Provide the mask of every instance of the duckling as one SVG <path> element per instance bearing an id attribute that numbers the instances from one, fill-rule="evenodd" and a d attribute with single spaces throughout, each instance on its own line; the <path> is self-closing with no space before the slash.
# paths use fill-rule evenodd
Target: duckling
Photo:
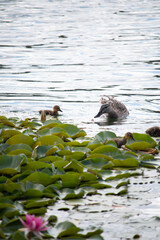
<path id="1" fill-rule="evenodd" d="M 56 117 L 58 116 L 58 112 L 61 111 L 62 113 L 62 111 L 58 105 L 56 105 L 53 107 L 53 111 L 51 110 L 40 110 L 39 112 L 41 115 L 42 111 L 44 111 L 46 115 L 50 115 Z"/>
<path id="2" fill-rule="evenodd" d="M 116 143 L 118 148 L 122 148 L 120 147 L 126 144 L 128 139 L 131 139 L 135 141 L 135 140 L 132 133 L 131 132 L 127 132 L 123 138 L 115 138 L 110 140 L 112 140 Z"/>
<path id="3" fill-rule="evenodd" d="M 146 133 L 153 137 L 160 137 L 160 127 L 156 126 L 154 127 L 152 127 L 146 130 Z"/>
<path id="4" fill-rule="evenodd" d="M 101 98 L 101 104 L 102 104 L 100 109 L 98 113 L 94 118 L 100 117 L 103 114 L 107 115 L 109 119 L 110 118 L 116 119 L 119 118 L 124 118 L 128 116 L 129 114 L 129 112 L 124 104 L 116 100 L 112 97 L 107 96 L 108 98 L 108 100 L 104 98 Z"/>

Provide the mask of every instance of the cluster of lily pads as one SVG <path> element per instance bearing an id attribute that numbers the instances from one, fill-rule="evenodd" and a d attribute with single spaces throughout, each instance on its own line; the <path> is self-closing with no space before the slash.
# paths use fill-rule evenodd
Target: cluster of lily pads
<path id="1" fill-rule="evenodd" d="M 116 137 L 115 133 L 108 131 L 99 132 L 93 139 L 87 138 L 85 131 L 72 124 L 65 124 L 56 119 L 50 119 L 42 123 L 37 119 L 30 119 L 20 120 L 17 118 L 7 118 L 4 116 L 0 116 L 0 239 L 21 240 L 27 239 L 24 232 L 20 231 L 22 224 L 19 217 L 25 221 L 26 214 L 45 217 L 49 206 L 52 206 L 60 200 L 67 201 L 73 199 L 85 198 L 93 194 L 97 194 L 98 190 L 106 190 L 106 195 L 118 195 L 122 196 L 127 193 L 129 183 L 128 179 L 142 173 L 136 170 L 144 167 L 155 168 L 159 167 L 156 162 L 156 157 L 152 154 L 159 154 L 160 143 L 146 134 L 133 133 L 135 141 L 129 139 L 124 149 L 118 149 L 116 143 L 112 140 Z M 70 221 L 59 222 L 57 216 L 54 215 L 49 217 L 48 222 L 52 229 L 45 232 L 43 239 L 103 239 L 101 235 L 102 229 L 96 229 L 85 232 Z M 117 184 L 113 186 L 111 183 L 114 180 L 118 180 Z M 114 172 L 117 170 L 123 169 L 123 172 Z M 32 239 L 38 239 L 34 235 Z"/>

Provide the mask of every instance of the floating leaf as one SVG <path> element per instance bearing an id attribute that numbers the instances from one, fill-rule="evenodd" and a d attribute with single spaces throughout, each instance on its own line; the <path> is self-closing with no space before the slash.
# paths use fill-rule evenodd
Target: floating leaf
<path id="1" fill-rule="evenodd" d="M 74 125 L 70 124 L 61 124 L 60 127 L 65 130 L 68 135 L 74 139 L 74 138 L 83 137 L 87 134 L 85 132 L 84 130 L 80 130 L 79 128 Z"/>
<path id="2" fill-rule="evenodd" d="M 1 134 L 1 137 L 5 140 L 15 135 L 20 134 L 21 134 L 21 132 L 17 130 L 11 129 L 7 130 L 3 130 Z"/>
<path id="3" fill-rule="evenodd" d="M 59 127 L 55 127 L 53 128 L 40 130 L 38 133 L 40 136 L 49 135 L 56 135 L 56 136 L 68 138 L 69 136 L 65 130 L 63 128 Z"/>
<path id="4" fill-rule="evenodd" d="M 150 143 L 152 148 L 156 146 L 157 145 L 153 138 L 147 134 L 135 133 L 133 133 L 133 136 L 136 141 L 139 141 L 146 142 Z"/>
<path id="5" fill-rule="evenodd" d="M 35 172 L 33 173 L 24 179 L 23 178 L 23 182 L 29 182 L 27 181 L 34 183 L 38 183 L 43 185 L 46 186 L 52 183 L 52 179 L 51 176 L 47 175 L 49 174 L 39 172 Z"/>
<path id="6" fill-rule="evenodd" d="M 97 176 L 94 174 L 86 172 L 81 173 L 79 174 L 81 182 L 88 182 L 97 180 Z"/>
<path id="7" fill-rule="evenodd" d="M 19 134 L 15 135 L 8 139 L 6 143 L 10 145 L 19 144 L 23 143 L 28 145 L 31 146 L 35 143 L 34 142 L 32 138 L 32 137 L 22 134 Z"/>
<path id="8" fill-rule="evenodd" d="M 49 129 L 54 127 L 60 124 L 61 122 L 58 120 L 48 120 L 44 122 L 44 124 L 39 130 L 45 129 Z"/>
<path id="9" fill-rule="evenodd" d="M 77 227 L 72 223 L 68 221 L 63 221 L 65 222 L 58 223 L 56 227 L 57 231 L 57 238 L 61 238 L 66 236 L 67 237 L 76 235 L 80 230 L 81 229 Z"/>
<path id="10" fill-rule="evenodd" d="M 66 174 L 61 176 L 62 182 L 62 186 L 65 188 L 73 188 L 78 186 L 80 182 L 79 174 L 77 173 L 67 172 Z"/>
<path id="11" fill-rule="evenodd" d="M 66 166 L 69 162 L 69 161 L 64 160 L 61 158 L 58 160 L 53 162 L 54 167 L 57 168 L 61 169 L 62 168 Z"/>
<path id="12" fill-rule="evenodd" d="M 25 167 L 26 171 L 27 169 L 36 170 L 46 168 L 51 168 L 51 164 L 50 164 L 43 162 L 37 161 L 33 161 L 35 162 L 29 162 Z"/>
<path id="13" fill-rule="evenodd" d="M 14 174 L 20 172 L 21 168 L 21 165 L 24 160 L 25 160 L 25 156 L 22 154 L 23 155 L 13 156 L 1 155 L 0 158 L 0 173 L 3 174 Z"/>
<path id="14" fill-rule="evenodd" d="M 54 200 L 35 200 L 31 199 L 33 200 L 27 200 L 27 201 L 23 203 L 26 209 L 36 208 L 40 207 L 38 208 L 43 207 L 50 205 L 54 203 Z"/>
<path id="15" fill-rule="evenodd" d="M 74 159 L 79 161 L 83 159 L 84 159 L 85 155 L 85 153 L 81 152 L 73 152 L 69 155 L 65 155 L 65 159 L 67 160 L 71 160 Z"/>
<path id="16" fill-rule="evenodd" d="M 32 152 L 32 148 L 28 145 L 27 144 L 23 144 L 19 143 L 21 144 L 16 144 L 8 146 L 8 147 L 5 152 L 8 153 L 9 153 L 15 150 L 20 149 L 24 149 L 28 151 Z"/>
<path id="17" fill-rule="evenodd" d="M 9 208 L 15 208 L 12 201 L 6 198 L 0 198 L 0 209 L 11 207 Z"/>
<path id="18" fill-rule="evenodd" d="M 46 153 L 52 148 L 52 146 L 42 145 L 43 146 L 39 146 L 34 149 L 35 153 L 35 156 L 36 154 L 38 159 L 46 157 Z"/>
<path id="19" fill-rule="evenodd" d="M 99 141 L 100 142 L 105 143 L 107 139 L 108 140 L 109 140 L 113 138 L 116 138 L 116 134 L 110 131 L 103 131 L 99 133 L 95 136 L 95 138 L 94 139 Z"/>
<path id="20" fill-rule="evenodd" d="M 66 188 L 61 191 L 63 192 L 60 192 L 60 195 L 63 200 L 75 199 L 82 198 L 84 196 L 85 192 L 82 190 L 81 189 L 75 190 L 67 188 Z"/>
<path id="21" fill-rule="evenodd" d="M 61 157 L 55 156 L 46 156 L 48 157 L 40 158 L 39 161 L 44 162 L 54 163 L 56 161 L 61 161 L 62 159 Z M 63 160 L 63 161 L 64 161 L 65 160 Z"/>
<path id="22" fill-rule="evenodd" d="M 18 183 L 8 182 L 4 184 L 4 190 L 9 193 L 13 193 L 15 191 L 22 191 L 22 189 L 21 184 Z"/>
<path id="23" fill-rule="evenodd" d="M 83 172 L 83 165 L 77 161 L 73 159 L 73 160 L 68 163 L 68 164 L 64 166 L 64 170 L 67 171 L 82 172 Z"/>
<path id="24" fill-rule="evenodd" d="M 116 157 L 117 155 L 121 155 L 121 151 L 116 147 L 115 147 L 108 145 L 104 145 L 106 146 L 102 146 L 97 148 L 92 151 L 93 154 L 102 154 L 112 157 Z"/>
<path id="25" fill-rule="evenodd" d="M 39 208 L 27 209 L 27 213 L 31 215 L 33 214 L 34 215 L 42 216 L 47 212 L 47 208 L 45 207 L 39 207 L 41 208 L 37 207 Z M 18 238 L 17 240 L 19 240 Z"/>
<path id="26" fill-rule="evenodd" d="M 141 150 L 141 151 L 146 150 L 152 148 L 152 144 L 151 144 L 147 142 L 142 141 L 140 142 L 135 142 L 131 144 L 125 146 L 128 148 L 132 150 L 136 150 L 134 151 Z"/>
<path id="27" fill-rule="evenodd" d="M 15 124 L 7 119 L 1 119 L 1 123 L 3 123 L 3 124 L 8 126 L 11 127 L 15 127 Z"/>
<path id="28" fill-rule="evenodd" d="M 96 157 L 92 157 L 90 158 L 89 158 L 85 160 L 84 159 L 81 163 L 86 166 L 90 168 L 96 168 L 100 169 L 101 168 L 108 163 L 108 160 L 104 159 L 106 158 Z"/>
<path id="29" fill-rule="evenodd" d="M 46 146 L 52 145 L 56 145 L 60 144 L 64 145 L 64 143 L 62 139 L 57 136 L 51 135 L 47 135 L 49 136 L 43 136 L 37 139 L 37 143 L 36 141 L 35 145 L 48 145 Z"/>
<path id="30" fill-rule="evenodd" d="M 139 161 L 137 159 L 133 158 L 129 158 L 127 159 L 122 160 L 116 159 L 115 159 L 112 161 L 115 167 L 138 167 L 139 165 Z"/>

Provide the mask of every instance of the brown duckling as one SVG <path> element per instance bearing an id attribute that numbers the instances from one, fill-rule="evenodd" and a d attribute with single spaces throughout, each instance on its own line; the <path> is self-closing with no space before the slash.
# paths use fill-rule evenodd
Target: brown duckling
<path id="1" fill-rule="evenodd" d="M 51 110 L 40 110 L 39 112 L 41 115 L 42 111 L 47 115 L 50 115 L 55 117 L 59 116 L 58 115 L 59 110 L 61 113 L 62 111 L 58 105 L 56 105 L 53 107 L 53 111 Z"/>
<path id="2" fill-rule="evenodd" d="M 146 130 L 146 133 L 153 137 L 160 137 L 160 127 L 156 126 L 154 127 L 152 127 Z"/>
<path id="3" fill-rule="evenodd" d="M 116 143 L 118 148 L 122 148 L 120 147 L 126 144 L 128 139 L 131 139 L 135 141 L 135 140 L 132 133 L 131 132 L 127 132 L 123 138 L 119 138 L 111 139 L 112 140 Z"/>

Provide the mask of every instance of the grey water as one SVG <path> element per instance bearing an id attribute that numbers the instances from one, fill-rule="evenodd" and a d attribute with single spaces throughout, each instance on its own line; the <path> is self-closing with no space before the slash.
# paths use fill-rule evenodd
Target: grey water
<path id="1" fill-rule="evenodd" d="M 126 131 L 139 132 L 144 132 L 148 127 L 160 125 L 160 4 L 160 0 L 112 0 L 33 0 L 0 0 L 0 115 L 5 115 L 9 117 L 39 117 L 38 110 L 43 109 L 51 109 L 55 104 L 59 104 L 64 113 L 58 118 L 63 122 L 75 124 L 85 130 L 90 137 L 101 131 L 108 130 L 113 131 L 118 135 L 123 135 Z M 128 108 L 130 115 L 122 121 L 108 122 L 103 118 L 93 119 L 98 112 L 100 105 L 99 99 L 105 95 L 113 96 L 118 100 L 123 102 Z"/>

